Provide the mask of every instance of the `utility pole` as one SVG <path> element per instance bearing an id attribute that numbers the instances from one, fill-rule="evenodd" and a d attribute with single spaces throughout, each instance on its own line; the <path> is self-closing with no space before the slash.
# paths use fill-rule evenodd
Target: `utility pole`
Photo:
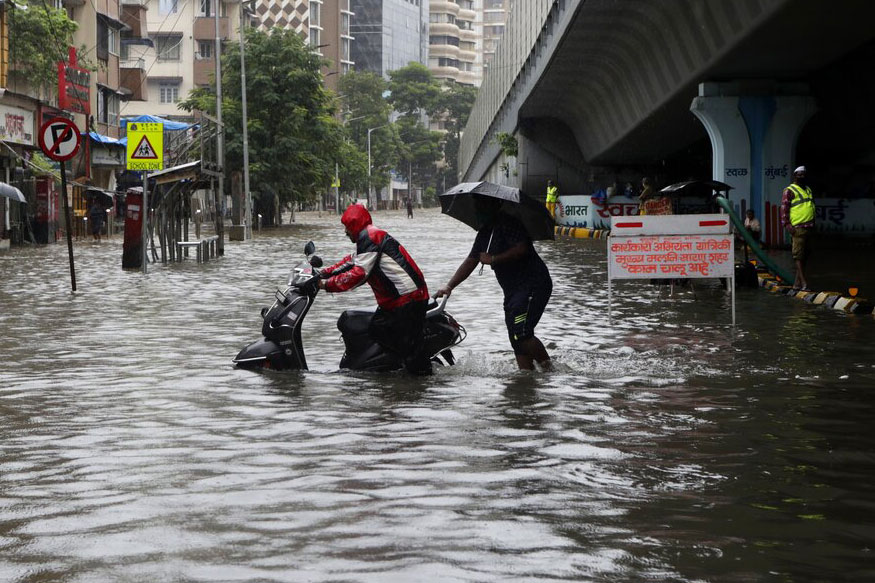
<path id="1" fill-rule="evenodd" d="M 224 129 L 222 119 L 222 84 L 221 61 L 221 46 L 220 29 L 219 8 L 221 4 L 218 0 L 211 1 L 214 12 L 215 34 L 215 59 L 217 130 L 217 151 L 216 155 L 218 175 L 217 180 L 218 185 L 217 206 L 217 214 L 221 215 L 217 218 L 216 227 L 218 237 L 217 250 L 218 255 L 224 254 L 224 148 Z"/>
<path id="2" fill-rule="evenodd" d="M 244 238 L 252 238 L 252 205 L 250 187 L 249 164 L 248 136 L 247 113 L 247 92 L 245 66 L 244 15 L 248 12 L 243 8 L 244 3 L 240 2 L 240 49 L 241 83 L 242 127 L 243 163 L 244 192 L 245 202 L 244 221 L 245 219 Z"/>

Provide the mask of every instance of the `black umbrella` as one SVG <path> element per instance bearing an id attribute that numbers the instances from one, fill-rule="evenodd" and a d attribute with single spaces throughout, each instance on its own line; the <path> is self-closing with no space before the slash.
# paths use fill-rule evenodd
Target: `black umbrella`
<path id="1" fill-rule="evenodd" d="M 694 180 L 692 181 L 686 181 L 677 183 L 667 186 L 659 191 L 664 194 L 679 196 L 710 196 L 717 192 L 726 192 L 734 187 L 724 183 L 713 180 Z"/>
<path id="2" fill-rule="evenodd" d="M 443 213 L 460 221 L 479 231 L 484 225 L 485 218 L 477 210 L 475 203 L 478 196 L 494 198 L 502 202 L 499 211 L 515 218 L 521 222 L 532 240 L 540 240 L 553 239 L 555 234 L 555 221 L 543 203 L 529 197 L 516 188 L 485 182 L 460 183 L 439 196 Z"/>

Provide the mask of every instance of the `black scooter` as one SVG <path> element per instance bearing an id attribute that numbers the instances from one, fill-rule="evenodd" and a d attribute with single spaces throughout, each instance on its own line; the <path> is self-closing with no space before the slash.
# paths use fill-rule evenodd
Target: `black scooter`
<path id="1" fill-rule="evenodd" d="M 275 301 L 271 307 L 262 309 L 262 339 L 248 345 L 232 360 L 237 367 L 247 369 L 302 370 L 308 369 L 301 339 L 301 325 L 319 290 L 316 284 L 320 277 L 319 269 L 324 263 L 315 253 L 315 244 L 311 241 L 304 246 L 304 253 L 307 259 L 294 268 L 288 279 L 286 291 L 275 291 Z M 368 335 L 368 327 L 377 307 L 370 308 L 345 310 L 339 317 L 337 325 L 344 341 L 345 351 L 340 363 L 341 369 L 381 372 L 403 369 L 403 361 L 392 353 L 387 352 Z M 464 340 L 467 331 L 445 310 L 446 296 L 440 304 L 432 299 L 427 310 L 424 338 L 426 349 L 432 361 L 439 365 L 456 363 L 451 348 Z"/>

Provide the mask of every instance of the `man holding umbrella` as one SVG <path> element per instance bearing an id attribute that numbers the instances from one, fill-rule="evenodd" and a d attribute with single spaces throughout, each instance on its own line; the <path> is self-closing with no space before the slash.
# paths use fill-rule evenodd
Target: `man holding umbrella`
<path id="1" fill-rule="evenodd" d="M 534 248 L 528 227 L 516 216 L 511 216 L 507 209 L 517 214 L 525 212 L 525 205 L 484 194 L 467 194 L 471 204 L 473 217 L 467 220 L 453 210 L 456 200 L 450 200 L 453 189 L 442 195 L 442 205 L 444 212 L 478 228 L 472 249 L 446 285 L 438 290 L 434 297 L 447 296 L 471 274 L 478 264 L 491 265 L 504 294 L 505 321 L 510 341 L 520 370 L 533 370 L 535 362 L 543 371 L 551 368 L 550 358 L 542 342 L 533 334 L 552 293 L 552 282 L 548 269 Z M 540 211 L 532 211 L 535 222 L 542 219 L 539 213 L 547 214 L 545 206 L 536 204 Z M 552 224 L 552 219 L 547 215 L 547 223 Z M 464 203 L 457 208 L 464 208 Z"/>

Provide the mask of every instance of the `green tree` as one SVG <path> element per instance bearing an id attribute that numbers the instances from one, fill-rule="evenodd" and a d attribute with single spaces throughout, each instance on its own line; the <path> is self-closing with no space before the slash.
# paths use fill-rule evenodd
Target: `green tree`
<path id="1" fill-rule="evenodd" d="M 401 142 L 400 155 L 400 161 L 401 166 L 398 170 L 414 184 L 424 185 L 434 181 L 436 173 L 436 162 L 442 158 L 441 144 L 442 134 L 439 132 L 431 131 L 423 125 L 414 116 L 402 116 L 396 123 Z"/>
<path id="2" fill-rule="evenodd" d="M 436 81 L 426 66 L 416 62 L 411 62 L 405 67 L 389 73 L 390 77 L 389 87 L 390 93 L 389 101 L 395 110 L 405 115 L 411 115 L 421 112 L 432 114 L 436 109 L 441 92 L 440 84 Z"/>
<path id="3" fill-rule="evenodd" d="M 397 133 L 389 121 L 391 107 L 384 96 L 388 87 L 386 81 L 380 76 L 370 72 L 351 72 L 344 75 L 339 82 L 340 100 L 343 104 L 342 111 L 347 135 L 364 157 L 364 168 L 363 183 L 355 179 L 348 184 L 363 192 L 367 192 L 367 160 L 368 130 L 372 128 L 371 137 L 371 185 L 378 189 L 388 185 L 390 181 L 389 171 L 397 163 L 399 143 Z"/>
<path id="4" fill-rule="evenodd" d="M 459 178 L 458 158 L 462 132 L 467 122 L 477 96 L 477 89 L 471 86 L 467 86 L 452 82 L 447 82 L 438 100 L 436 115 L 441 116 L 446 133 L 443 144 L 443 153 L 446 164 L 442 173 L 450 184 L 455 184 Z"/>
<path id="5" fill-rule="evenodd" d="M 251 190 L 255 193 L 265 191 L 277 193 L 282 205 L 296 201 L 313 201 L 318 193 L 328 190 L 335 171 L 335 163 L 340 159 L 343 140 L 343 130 L 335 115 L 335 98 L 324 86 L 321 71 L 323 60 L 304 43 L 300 36 L 292 31 L 275 28 L 269 34 L 252 28 L 245 31 L 245 52 L 247 79 L 247 108 Z M 231 43 L 222 57 L 223 108 L 226 142 L 226 172 L 242 169 L 242 118 L 239 44 Z M 180 107 L 188 111 L 199 110 L 211 113 L 215 111 L 215 87 L 194 89 Z"/>
<path id="6" fill-rule="evenodd" d="M 10 3 L 4 8 L 8 16 L 9 30 L 10 73 L 12 77 L 21 81 L 44 96 L 55 96 L 57 85 L 57 61 L 67 59 L 67 48 L 73 43 L 73 34 L 78 28 L 77 23 L 68 18 L 65 10 L 52 8 L 49 4 L 31 1 L 23 4 L 20 0 L 17 7 Z M 88 63 L 81 63 L 80 66 L 86 67 Z"/>

